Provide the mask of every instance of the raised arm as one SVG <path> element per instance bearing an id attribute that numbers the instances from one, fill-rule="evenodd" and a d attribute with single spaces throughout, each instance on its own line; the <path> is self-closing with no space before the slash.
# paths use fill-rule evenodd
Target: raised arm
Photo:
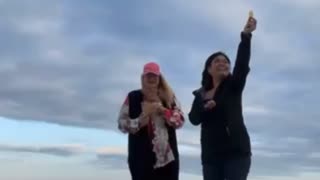
<path id="1" fill-rule="evenodd" d="M 233 83 L 235 90 L 241 92 L 244 88 L 246 80 L 246 78 L 250 70 L 249 64 L 250 60 L 251 52 L 251 43 L 252 33 L 256 28 L 256 20 L 252 17 L 250 17 L 244 29 L 241 33 L 241 41 L 238 47 L 238 49 L 236 59 L 235 66 L 233 70 L 233 79 L 234 83 Z"/>

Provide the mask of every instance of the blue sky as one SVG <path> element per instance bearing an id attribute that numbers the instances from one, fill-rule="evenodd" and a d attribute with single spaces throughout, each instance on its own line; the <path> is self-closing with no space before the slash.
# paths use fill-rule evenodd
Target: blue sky
<path id="1" fill-rule="evenodd" d="M 126 162 L 127 137 L 116 129 L 117 113 L 126 95 L 129 91 L 140 87 L 140 74 L 144 63 L 154 60 L 160 64 L 163 72 L 181 102 L 185 115 L 189 111 L 193 97 L 191 92 L 199 87 L 201 72 L 206 58 L 213 52 L 222 50 L 228 54 L 233 62 L 242 29 L 246 20 L 249 10 L 253 10 L 258 21 L 258 27 L 252 38 L 251 69 L 244 94 L 244 109 L 245 119 L 253 144 L 253 164 L 250 176 L 251 180 L 290 180 L 307 179 L 314 180 L 320 178 L 320 135 L 318 81 L 320 65 L 319 59 L 320 35 L 319 11 L 320 5 L 318 0 L 246 1 L 235 0 L 231 2 L 202 0 L 197 1 L 185 0 L 139 1 L 93 0 L 23 0 L 0 0 L 0 82 L 2 86 L 0 90 L 0 179 L 9 180 L 64 180 L 71 179 L 88 180 L 124 180 L 129 178 Z M 202 180 L 201 173 L 199 135 L 199 127 L 192 127 L 188 121 L 183 129 L 179 130 L 178 135 L 182 166 L 181 171 L 181 179 L 191 180 Z"/>

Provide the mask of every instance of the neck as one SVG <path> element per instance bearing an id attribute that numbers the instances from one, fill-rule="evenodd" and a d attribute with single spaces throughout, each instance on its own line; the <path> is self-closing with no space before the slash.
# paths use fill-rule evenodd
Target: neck
<path id="1" fill-rule="evenodd" d="M 149 86 L 143 86 L 142 88 L 143 90 L 148 92 L 149 93 L 157 93 L 158 92 L 158 88 L 157 87 Z"/>
<path id="2" fill-rule="evenodd" d="M 158 93 L 158 89 L 155 87 L 144 87 L 143 86 L 142 91 L 144 95 L 146 100 L 149 101 L 157 101 L 159 98 Z"/>
<path id="3" fill-rule="evenodd" d="M 221 79 L 216 77 L 217 78 L 214 78 L 212 79 L 214 86 L 213 88 L 217 88 L 220 84 L 221 83 Z"/>

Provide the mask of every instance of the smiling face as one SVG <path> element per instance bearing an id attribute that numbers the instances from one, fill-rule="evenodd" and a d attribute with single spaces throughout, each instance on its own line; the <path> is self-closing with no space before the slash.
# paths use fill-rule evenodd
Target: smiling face
<path id="1" fill-rule="evenodd" d="M 230 73 L 230 64 L 226 57 L 222 55 L 217 55 L 212 61 L 209 67 L 208 68 L 208 73 L 213 77 L 214 77 L 218 78 L 223 79 L 229 75 Z"/>
<path id="2" fill-rule="evenodd" d="M 154 87 L 152 88 L 158 87 L 159 83 L 160 80 L 159 75 L 157 75 L 153 73 L 148 73 L 144 75 L 143 76 L 143 84 L 147 87 Z"/>

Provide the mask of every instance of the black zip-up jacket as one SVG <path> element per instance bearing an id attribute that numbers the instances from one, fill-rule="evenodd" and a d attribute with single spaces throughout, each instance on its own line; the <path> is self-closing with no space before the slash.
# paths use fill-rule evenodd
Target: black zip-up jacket
<path id="1" fill-rule="evenodd" d="M 242 108 L 242 93 L 245 86 L 247 76 L 250 70 L 249 66 L 251 42 L 252 35 L 241 33 L 241 41 L 239 45 L 235 65 L 232 74 L 227 77 L 220 85 L 216 91 L 213 99 L 216 103 L 216 106 L 211 110 L 205 110 L 204 105 L 205 101 L 203 97 L 204 93 L 203 87 L 193 92 L 194 96 L 195 96 L 189 116 L 190 122 L 194 125 L 201 125 L 201 131 L 202 163 L 210 163 L 220 158 L 225 158 L 237 156 L 251 156 L 251 150 L 250 139 L 244 122 Z"/>

